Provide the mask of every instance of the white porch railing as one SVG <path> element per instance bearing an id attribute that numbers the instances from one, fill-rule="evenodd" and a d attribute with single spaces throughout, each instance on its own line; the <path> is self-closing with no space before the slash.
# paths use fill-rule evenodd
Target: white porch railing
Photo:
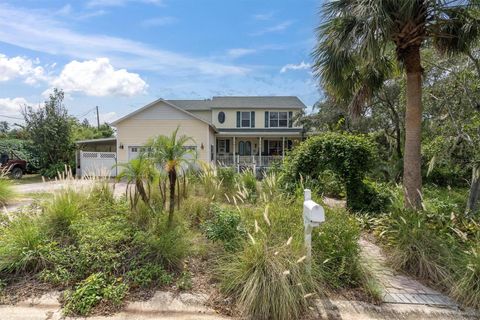
<path id="1" fill-rule="evenodd" d="M 217 163 L 221 166 L 248 166 L 265 167 L 269 167 L 273 162 L 282 161 L 282 156 L 263 156 L 253 155 L 249 156 L 231 155 L 217 155 L 216 160 L 217 158 Z"/>

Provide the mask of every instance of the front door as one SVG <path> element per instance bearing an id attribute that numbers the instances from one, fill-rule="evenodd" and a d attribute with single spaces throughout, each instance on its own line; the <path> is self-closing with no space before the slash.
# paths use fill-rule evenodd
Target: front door
<path id="1" fill-rule="evenodd" d="M 242 156 L 250 156 L 252 153 L 251 142 L 249 141 L 239 141 L 239 155 Z"/>

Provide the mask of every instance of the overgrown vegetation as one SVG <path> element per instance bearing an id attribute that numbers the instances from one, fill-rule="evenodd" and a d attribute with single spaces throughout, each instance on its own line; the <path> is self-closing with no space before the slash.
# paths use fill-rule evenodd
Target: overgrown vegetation
<path id="1" fill-rule="evenodd" d="M 479 284 L 480 274 L 480 261 L 478 257 L 478 246 L 480 242 L 480 228 L 477 221 L 463 214 L 466 192 L 459 193 L 454 190 L 440 190 L 436 188 L 426 188 L 424 198 L 424 209 L 419 211 L 403 209 L 399 198 L 401 198 L 399 190 L 397 190 L 397 199 L 391 212 L 379 218 L 375 218 L 373 229 L 388 250 L 391 264 L 395 267 L 405 271 L 419 278 L 429 281 L 434 286 L 448 293 L 464 305 L 479 308 L 480 288 Z"/>
<path id="2" fill-rule="evenodd" d="M 5 205 L 9 202 L 11 202 L 14 195 L 13 186 L 11 182 L 7 178 L 7 171 L 1 171 L 0 169 L 0 205 Z"/>
<path id="3" fill-rule="evenodd" d="M 116 200 L 113 196 L 111 188 L 105 183 L 81 190 L 71 187 L 57 194 L 53 198 L 42 203 L 38 214 L 24 212 L 6 222 L 0 231 L 0 276 L 10 284 L 23 275 L 31 275 L 44 282 L 70 289 L 65 295 L 64 310 L 66 314 L 87 315 L 99 304 L 119 307 L 130 288 L 151 287 L 166 285 L 172 283 L 174 275 L 181 271 L 183 258 L 188 254 L 189 247 L 188 234 L 183 223 L 178 219 L 170 229 L 166 227 L 167 217 L 160 211 L 151 215 L 147 223 L 137 224 L 136 211 L 131 210 L 125 199 Z"/>

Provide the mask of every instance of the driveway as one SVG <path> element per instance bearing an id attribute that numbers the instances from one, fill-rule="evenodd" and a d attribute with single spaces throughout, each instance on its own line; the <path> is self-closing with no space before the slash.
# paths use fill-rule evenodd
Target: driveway
<path id="1" fill-rule="evenodd" d="M 87 180 L 80 179 L 76 180 L 51 181 L 47 182 L 38 182 L 13 185 L 14 191 L 17 195 L 17 199 L 13 202 L 8 204 L 4 209 L 8 212 L 12 212 L 22 208 L 31 204 L 35 200 L 31 197 L 39 198 L 34 194 L 45 193 L 50 193 L 52 194 L 61 190 L 71 187 L 77 190 L 91 186 L 96 180 Z M 115 183 L 112 179 L 108 184 L 115 185 L 114 193 L 116 198 L 125 194 L 127 184 L 124 182 Z"/>

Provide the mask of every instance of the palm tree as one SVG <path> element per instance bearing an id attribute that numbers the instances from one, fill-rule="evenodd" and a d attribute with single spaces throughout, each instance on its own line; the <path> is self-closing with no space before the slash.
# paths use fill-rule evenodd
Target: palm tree
<path id="1" fill-rule="evenodd" d="M 117 176 L 117 180 L 126 179 L 127 181 L 127 191 L 128 193 L 128 188 L 131 184 L 135 184 L 136 193 L 138 193 L 143 201 L 148 205 L 149 203 L 149 197 L 145 189 L 144 181 L 148 183 L 152 181 L 155 175 L 154 169 L 151 163 L 147 159 L 141 156 L 139 158 L 131 160 L 127 163 L 123 163 L 116 165 L 122 168 L 121 172 Z M 131 202 L 135 206 L 136 200 Z"/>
<path id="2" fill-rule="evenodd" d="M 326 2 L 323 6 L 323 21 L 317 30 L 318 36 L 318 43 L 313 53 L 315 61 L 313 69 L 327 93 L 338 98 L 350 101 L 351 110 L 356 111 L 369 99 L 373 92 L 382 86 L 395 70 L 395 66 L 400 66 L 406 74 L 406 98 L 404 168 L 403 177 L 405 192 L 405 206 L 415 208 L 421 208 L 421 137 L 422 115 L 422 78 L 421 47 L 428 41 L 432 41 L 436 47 L 444 51 L 453 52 L 462 51 L 478 38 L 480 33 L 480 19 L 475 14 L 474 5 L 479 5 L 477 0 L 334 0 Z"/>
<path id="3" fill-rule="evenodd" d="M 146 146 L 148 156 L 157 164 L 163 167 L 167 174 L 169 179 L 169 188 L 170 192 L 169 197 L 169 207 L 168 226 L 170 227 L 173 222 L 173 218 L 175 202 L 175 188 L 177 179 L 178 171 L 185 164 L 189 164 L 196 159 L 196 151 L 192 149 L 186 148 L 186 143 L 190 141 L 195 143 L 193 139 L 184 135 L 178 136 L 178 133 L 179 127 L 169 136 L 160 135 L 149 140 Z M 193 157 L 188 157 L 190 155 Z"/>

